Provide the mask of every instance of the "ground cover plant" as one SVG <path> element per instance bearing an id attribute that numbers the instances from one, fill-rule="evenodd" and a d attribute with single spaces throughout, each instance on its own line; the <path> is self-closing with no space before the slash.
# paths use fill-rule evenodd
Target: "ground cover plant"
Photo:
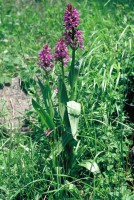
<path id="1" fill-rule="evenodd" d="M 23 88 L 28 95 L 32 96 L 32 103 L 33 107 L 27 112 L 25 118 L 27 131 L 17 130 L 7 129 L 4 124 L 0 124 L 0 135 L 1 139 L 0 156 L 0 199 L 75 199 L 118 199 L 134 199 L 133 188 L 133 160 L 132 139 L 134 127 L 132 118 L 127 111 L 126 106 L 128 103 L 132 111 L 133 102 L 133 98 L 128 98 L 129 94 L 133 97 L 133 78 L 134 69 L 133 65 L 134 55 L 133 44 L 134 27 L 133 23 L 134 5 L 133 1 L 121 1 L 117 0 L 113 1 L 63 1 L 17 1 L 0 1 L 1 11 L 1 23 L 0 38 L 1 44 L 0 51 L 0 66 L 1 80 L 2 88 L 13 76 L 19 76 L 22 81 Z"/>

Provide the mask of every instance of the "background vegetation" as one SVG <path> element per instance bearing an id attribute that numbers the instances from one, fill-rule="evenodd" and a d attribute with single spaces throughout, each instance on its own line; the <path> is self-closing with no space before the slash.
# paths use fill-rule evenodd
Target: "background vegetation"
<path id="1" fill-rule="evenodd" d="M 133 161 L 134 157 L 132 149 L 132 139 L 134 130 L 132 113 L 133 103 L 134 49 L 134 23 L 133 19 L 134 11 L 134 2 L 123 0 L 89 0 L 78 1 L 72 0 L 71 2 L 81 14 L 81 23 L 80 27 L 84 32 L 84 50 L 80 50 L 77 54 L 77 60 L 81 59 L 81 70 L 78 82 L 78 99 L 82 106 L 82 113 L 80 117 L 79 132 L 79 143 L 75 149 L 76 157 L 76 162 L 69 178 L 66 174 L 61 173 L 58 167 L 56 175 L 52 170 L 50 161 L 48 157 L 50 150 L 48 139 L 43 132 L 41 125 L 37 117 L 32 108 L 26 114 L 26 118 L 28 130 L 24 132 L 20 130 L 7 130 L 2 123 L 0 127 L 0 199 L 4 200 L 31 199 L 39 200 L 40 199 L 85 199 L 98 200 L 102 199 L 125 200 L 129 200 L 134 199 L 133 188 L 134 184 L 133 179 Z M 21 81 L 21 85 L 26 92 L 30 95 L 37 96 L 36 76 L 41 76 L 41 71 L 37 65 L 38 52 L 44 44 L 49 43 L 53 49 L 55 44 L 62 33 L 63 16 L 66 6 L 70 1 L 54 0 L 49 1 L 45 0 L 21 0 L 0 0 L 0 82 L 2 86 L 11 81 L 12 77 L 20 76 Z M 91 170 L 87 164 L 91 160 L 98 166 Z M 131 116 L 129 116 L 128 110 L 131 110 Z M 82 54 L 86 51 L 86 55 Z"/>

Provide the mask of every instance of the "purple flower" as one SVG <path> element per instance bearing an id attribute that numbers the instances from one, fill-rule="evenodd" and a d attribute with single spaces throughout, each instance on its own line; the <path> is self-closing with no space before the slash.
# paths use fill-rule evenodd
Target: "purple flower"
<path id="1" fill-rule="evenodd" d="M 47 44 L 43 47 L 44 48 L 40 50 L 39 53 L 39 60 L 38 65 L 42 67 L 40 68 L 42 68 L 47 72 L 48 72 L 53 68 L 53 64 L 52 60 L 54 57 L 50 52 L 51 48 L 49 48 Z"/>
<path id="2" fill-rule="evenodd" d="M 79 30 L 74 30 L 73 32 L 71 31 L 67 31 L 64 33 L 66 44 L 70 46 L 72 48 L 76 48 L 74 49 L 82 48 L 80 49 L 84 48 L 83 43 L 83 32 Z"/>
<path id="3" fill-rule="evenodd" d="M 68 54 L 68 50 L 63 38 L 60 38 L 56 45 L 55 49 L 55 53 L 54 56 L 56 61 L 58 61 L 62 62 L 64 66 L 65 66 L 67 62 L 70 58 Z"/>
<path id="4" fill-rule="evenodd" d="M 65 12 L 64 17 L 65 26 L 67 30 L 71 30 L 79 25 L 79 21 L 80 21 L 78 10 L 77 12 L 76 8 L 73 8 L 71 4 L 68 4 Z"/>

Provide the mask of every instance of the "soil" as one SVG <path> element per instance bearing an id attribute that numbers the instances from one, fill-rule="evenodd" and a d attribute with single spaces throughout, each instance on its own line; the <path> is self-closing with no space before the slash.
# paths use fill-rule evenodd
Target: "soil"
<path id="1" fill-rule="evenodd" d="M 23 121 L 25 112 L 27 110 L 30 108 L 30 98 L 21 90 L 20 85 L 20 81 L 19 77 L 14 77 L 16 78 L 13 78 L 10 86 L 5 86 L 1 89 L 0 90 L 0 124 L 8 128 L 19 128 Z"/>

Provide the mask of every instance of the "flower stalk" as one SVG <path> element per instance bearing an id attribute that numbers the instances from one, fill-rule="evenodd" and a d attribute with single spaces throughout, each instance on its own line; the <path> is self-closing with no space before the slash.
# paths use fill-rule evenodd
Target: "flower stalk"
<path id="1" fill-rule="evenodd" d="M 72 52 L 72 59 L 70 71 L 70 79 L 71 93 L 71 101 L 74 97 L 75 91 L 75 78 L 74 80 L 75 76 L 75 53 L 76 51 L 73 47 Z"/>
<path id="2" fill-rule="evenodd" d="M 65 74 L 64 76 L 64 66 L 63 61 L 61 65 L 62 73 L 62 77 L 64 83 Z"/>

